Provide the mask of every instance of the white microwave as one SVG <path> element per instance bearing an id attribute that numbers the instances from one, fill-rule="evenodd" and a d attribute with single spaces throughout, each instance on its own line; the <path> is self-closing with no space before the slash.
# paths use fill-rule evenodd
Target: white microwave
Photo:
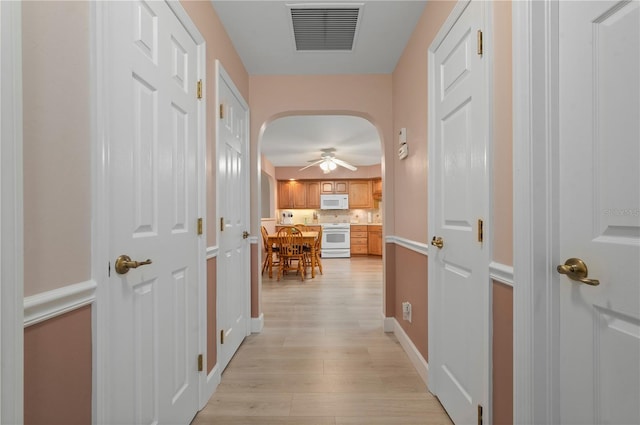
<path id="1" fill-rule="evenodd" d="M 324 210 L 345 210 L 349 208 L 348 199 L 348 194 L 326 194 L 324 195 L 320 195 L 320 208 Z"/>

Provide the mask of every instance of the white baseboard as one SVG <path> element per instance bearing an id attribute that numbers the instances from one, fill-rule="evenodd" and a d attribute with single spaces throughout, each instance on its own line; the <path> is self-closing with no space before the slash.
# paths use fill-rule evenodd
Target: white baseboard
<path id="1" fill-rule="evenodd" d="M 221 374 L 220 369 L 218 364 L 216 364 L 210 373 L 206 377 L 201 389 L 200 405 L 199 409 L 202 410 L 206 405 L 215 392 L 221 381 Z"/>
<path id="2" fill-rule="evenodd" d="M 383 316 L 383 329 L 385 333 L 390 333 L 394 332 L 396 321 L 394 317 L 384 317 L 384 313 Z"/>
<path id="3" fill-rule="evenodd" d="M 261 333 L 264 327 L 264 315 L 262 312 L 258 318 L 251 318 L 251 332 L 254 333 Z"/>
<path id="4" fill-rule="evenodd" d="M 396 320 L 395 318 L 391 318 L 394 323 L 394 334 L 398 340 L 425 384 L 428 385 L 428 364 L 421 354 Z"/>
<path id="5" fill-rule="evenodd" d="M 90 304 L 95 301 L 97 284 L 96 280 L 91 280 L 71 285 L 30 296 L 24 298 L 24 328 L 29 326 L 45 321 Z"/>

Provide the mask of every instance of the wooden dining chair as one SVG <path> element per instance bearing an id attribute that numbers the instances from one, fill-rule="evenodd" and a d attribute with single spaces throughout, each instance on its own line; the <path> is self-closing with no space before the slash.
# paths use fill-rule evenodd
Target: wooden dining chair
<path id="1" fill-rule="evenodd" d="M 273 266 L 279 266 L 279 261 L 277 256 L 278 250 L 278 246 L 271 246 L 271 255 L 269 255 L 269 250 L 268 233 L 267 229 L 263 226 L 261 226 L 261 230 L 263 241 L 263 245 L 265 252 L 265 256 L 262 268 L 262 274 L 264 274 L 265 270 L 268 270 L 270 277 Z M 274 255 L 276 259 L 274 261 Z"/>
<path id="2" fill-rule="evenodd" d="M 322 233 L 322 228 L 320 225 L 317 238 L 314 243 L 315 259 L 316 267 L 318 267 L 320 274 L 324 274 L 323 273 L 321 258 L 321 253 Z M 306 261 L 308 266 L 312 268 L 312 257 L 311 259 L 312 252 L 310 247 L 305 247 L 305 251 L 307 254 Z"/>
<path id="3" fill-rule="evenodd" d="M 302 231 L 292 227 L 284 227 L 279 230 L 277 234 L 277 240 L 279 263 L 277 281 L 285 274 L 284 273 L 291 270 L 295 270 L 300 274 L 302 282 L 304 281 L 306 269 L 306 265 Z"/>

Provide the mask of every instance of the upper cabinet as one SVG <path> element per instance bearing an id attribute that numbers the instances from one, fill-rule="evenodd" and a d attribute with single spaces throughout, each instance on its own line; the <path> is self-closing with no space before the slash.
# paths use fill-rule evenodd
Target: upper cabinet
<path id="1" fill-rule="evenodd" d="M 348 194 L 349 183 L 348 181 L 321 181 L 321 194 Z"/>
<path id="2" fill-rule="evenodd" d="M 382 179 L 374 179 L 372 182 L 372 194 L 373 200 L 380 201 L 382 200 Z"/>
<path id="3" fill-rule="evenodd" d="M 373 207 L 372 196 L 371 180 L 351 180 L 349 183 L 349 208 L 354 209 L 367 209 Z"/>
<path id="4" fill-rule="evenodd" d="M 381 195 L 381 180 L 350 179 L 348 180 L 324 181 L 314 180 L 300 180 L 292 181 L 284 180 L 278 181 L 278 209 L 320 209 L 320 194 L 349 194 L 349 207 L 353 209 L 367 209 L 374 208 L 375 190 L 376 182 L 379 182 L 380 189 L 379 190 Z"/>
<path id="5" fill-rule="evenodd" d="M 305 183 L 298 181 L 278 181 L 278 209 L 287 209 L 291 208 L 296 209 L 302 209 L 307 208 L 307 192 Z"/>
<path id="6" fill-rule="evenodd" d="M 320 209 L 320 204 L 321 182 L 312 181 L 310 182 L 306 182 L 306 198 L 307 204 L 306 208 L 311 209 Z"/>

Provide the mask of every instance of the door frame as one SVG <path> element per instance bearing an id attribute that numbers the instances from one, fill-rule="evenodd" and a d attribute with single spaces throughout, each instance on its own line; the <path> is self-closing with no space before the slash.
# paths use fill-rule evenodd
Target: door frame
<path id="1" fill-rule="evenodd" d="M 250 206 L 251 202 L 250 191 L 250 111 L 249 106 L 230 76 L 225 69 L 220 60 L 216 59 L 215 64 L 215 89 L 216 97 L 215 101 L 216 109 L 215 141 L 216 157 L 215 167 L 216 179 L 216 206 L 220 205 L 221 201 L 220 198 L 221 190 L 218 165 L 221 150 L 220 145 L 220 119 L 217 111 L 220 104 L 220 90 L 221 82 L 224 81 L 229 87 L 234 95 L 239 101 L 246 112 L 245 137 L 243 144 L 244 155 L 243 162 L 244 169 L 243 176 L 245 182 L 247 207 L 244 213 L 244 219 L 249 231 L 250 223 Z M 251 239 L 246 239 L 246 243 L 247 267 L 240 271 L 243 275 L 243 279 L 246 285 L 243 289 L 244 297 L 244 317 L 246 318 L 245 327 L 245 337 L 251 334 L 251 256 Z M 220 347 L 221 343 L 218 333 L 220 325 L 219 314 L 220 310 L 218 306 L 221 300 L 219 289 L 220 287 L 219 268 L 217 268 L 218 273 L 216 279 L 216 322 L 217 326 L 216 333 L 217 363 L 219 367 Z M 216 237 L 219 246 L 221 237 L 220 233 L 220 229 L 217 225 Z M 216 207 L 216 222 L 220 219 L 218 210 Z M 223 373 L 220 368 L 219 373 Z"/>
<path id="2" fill-rule="evenodd" d="M 0 2 L 0 112 L 0 195 L 0 233 L 1 237 L 0 258 L 1 281 L 0 290 L 0 357 L 3 366 L 0 372 L 0 423 L 23 423 L 23 407 L 23 376 L 24 362 L 23 355 L 24 325 L 23 290 L 23 159 L 22 64 L 22 10 L 20 2 Z"/>
<path id="3" fill-rule="evenodd" d="M 486 120 L 486 156 L 485 161 L 486 173 L 485 178 L 487 203 L 486 205 L 484 249 L 484 260 L 486 267 L 480 270 L 482 281 L 485 286 L 483 299 L 479 300 L 483 310 L 483 345 L 480 349 L 485 359 L 482 375 L 483 385 L 483 393 L 479 401 L 484 407 L 484 417 L 487 423 L 492 423 L 493 418 L 492 405 L 492 312 L 491 308 L 492 288 L 489 270 L 492 257 L 493 247 L 493 124 L 494 85 L 493 78 L 493 6 L 490 2 L 481 1 L 483 12 L 482 28 L 484 49 L 483 54 L 483 61 L 485 68 L 485 85 L 486 90 L 484 119 Z M 428 54 L 428 158 L 435 159 L 435 142 L 435 125 L 435 100 L 433 96 L 436 92 L 435 69 L 435 52 L 472 0 L 459 0 L 439 30 L 429 47 Z M 434 285 L 429 284 L 428 289 L 429 357 L 430 361 L 438 357 L 436 344 L 431 343 L 440 330 L 437 326 L 440 307 L 436 301 Z M 436 179 L 431 167 L 428 168 L 428 215 L 429 219 L 428 228 L 429 235 L 435 235 L 433 219 L 436 206 L 432 197 L 436 190 Z M 430 391 L 437 395 L 438 383 L 429 375 L 427 384 Z M 434 268 L 430 266 L 428 281 L 434 282 Z"/>
<path id="4" fill-rule="evenodd" d="M 91 103 L 92 129 L 91 139 L 92 177 L 92 249 L 91 260 L 92 278 L 97 282 L 96 299 L 92 314 L 92 361 L 93 365 L 92 378 L 92 423 L 105 423 L 110 403 L 108 398 L 107 385 L 109 374 L 105 362 L 105 355 L 109 352 L 106 344 L 109 325 L 106 314 L 108 310 L 109 296 L 107 289 L 109 282 L 109 243 L 112 225 L 108 214 L 112 201 L 108 195 L 110 193 L 109 154 L 110 119 L 107 113 L 111 94 L 110 76 L 106 64 L 110 50 L 108 32 L 109 25 L 112 19 L 105 2 L 90 2 L 90 29 L 91 61 L 90 68 L 92 95 Z M 197 103 L 197 209 L 197 216 L 204 218 L 206 213 L 206 97 Z M 198 239 L 198 328 L 199 351 L 206 359 L 206 231 Z M 197 45 L 197 79 L 202 81 L 204 94 L 206 82 L 206 44 L 204 38 L 178 0 L 164 0 Z M 198 407 L 203 407 L 201 402 L 205 376 L 201 373 L 198 384 Z"/>
<path id="5" fill-rule="evenodd" d="M 557 2 L 550 0 L 522 0 L 512 4 L 513 50 L 513 133 L 514 291 L 514 423 L 528 424 L 559 423 L 559 280 L 553 264 L 559 264 L 558 211 L 559 188 L 558 183 L 559 161 L 558 133 L 559 33 L 558 25 L 559 11 Z"/>

